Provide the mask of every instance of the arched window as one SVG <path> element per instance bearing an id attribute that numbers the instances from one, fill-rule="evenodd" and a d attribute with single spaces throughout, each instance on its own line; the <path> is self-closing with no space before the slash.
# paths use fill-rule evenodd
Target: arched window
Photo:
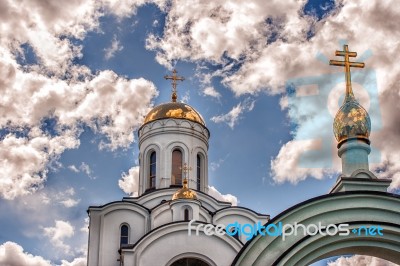
<path id="1" fill-rule="evenodd" d="M 196 170 L 197 186 L 197 190 L 200 190 L 201 188 L 201 158 L 200 154 L 197 154 L 197 165 Z"/>
<path id="2" fill-rule="evenodd" d="M 172 151 L 172 164 L 171 183 L 173 185 L 182 185 L 182 153 L 180 150 L 176 149 Z"/>
<path id="3" fill-rule="evenodd" d="M 209 264 L 205 262 L 204 261 L 197 258 L 182 258 L 178 260 L 171 264 L 171 266 L 209 266 Z"/>
<path id="4" fill-rule="evenodd" d="M 156 153 L 154 150 L 150 155 L 149 173 L 149 188 L 155 188 L 156 184 Z"/>
<path id="5" fill-rule="evenodd" d="M 121 226 L 120 231 L 120 246 L 125 245 L 129 243 L 129 229 L 128 225 L 125 225 L 125 224 Z"/>
<path id="6" fill-rule="evenodd" d="M 186 208 L 184 211 L 184 221 L 189 221 L 189 210 Z"/>

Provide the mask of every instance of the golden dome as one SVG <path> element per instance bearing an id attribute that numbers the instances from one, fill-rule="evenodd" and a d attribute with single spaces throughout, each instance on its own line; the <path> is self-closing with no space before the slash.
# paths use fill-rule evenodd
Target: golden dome
<path id="1" fill-rule="evenodd" d="M 172 200 L 181 199 L 197 199 L 197 195 L 196 192 L 188 188 L 187 180 L 188 179 L 184 178 L 183 183 L 183 187 L 173 194 Z"/>
<path id="2" fill-rule="evenodd" d="M 199 123 L 205 127 L 205 122 L 199 113 L 195 109 L 188 105 L 184 103 L 176 102 L 170 102 L 168 103 L 160 104 L 152 109 L 145 117 L 144 124 L 157 120 L 161 119 L 172 118 L 185 119 Z"/>
<path id="3" fill-rule="evenodd" d="M 361 138 L 368 139 L 371 129 L 371 123 L 369 115 L 365 109 L 352 97 L 349 97 L 344 103 L 339 110 L 336 115 L 334 121 L 333 126 L 335 137 L 339 143 L 339 144 L 343 141 L 350 138 Z"/>

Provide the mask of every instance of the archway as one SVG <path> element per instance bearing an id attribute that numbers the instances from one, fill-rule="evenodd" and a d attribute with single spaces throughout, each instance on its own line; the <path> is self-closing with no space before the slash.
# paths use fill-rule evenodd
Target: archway
<path id="1" fill-rule="evenodd" d="M 369 255 L 381 258 L 400 264 L 400 196 L 388 193 L 369 191 L 352 191 L 325 195 L 311 199 L 296 205 L 280 214 L 265 225 L 274 224 L 302 224 L 306 226 L 320 223 L 324 226 L 330 225 L 349 224 L 350 235 L 337 235 L 319 234 L 305 236 L 301 234 L 288 236 L 285 240 L 280 236 L 263 236 L 259 234 L 246 244 L 234 260 L 233 265 L 307 265 L 318 260 L 336 255 L 351 254 L 358 254 Z M 368 228 L 381 228 L 382 235 L 378 234 L 368 234 Z M 360 232 L 360 228 L 366 228 Z M 352 229 L 357 229 L 354 233 Z"/>
<path id="2" fill-rule="evenodd" d="M 201 260 L 197 258 L 181 258 L 172 263 L 171 266 L 210 266 L 210 265 L 202 260 Z"/>

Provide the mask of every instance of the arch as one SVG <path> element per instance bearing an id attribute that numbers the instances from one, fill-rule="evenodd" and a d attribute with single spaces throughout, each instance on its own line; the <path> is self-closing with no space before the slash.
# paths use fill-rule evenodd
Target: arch
<path id="1" fill-rule="evenodd" d="M 288 250 L 287 252 L 277 259 L 274 265 L 308 265 L 312 263 L 328 257 L 350 254 L 370 255 L 394 262 L 398 264 L 400 256 L 400 236 L 399 231 L 400 227 L 395 225 L 376 223 L 360 222 L 352 223 L 349 227 L 350 231 L 365 226 L 369 228 L 373 226 L 377 227 L 377 226 L 381 227 L 384 233 L 384 237 L 376 236 L 366 236 L 365 234 L 344 236 L 335 235 L 333 236 L 326 236 L 318 235 L 315 237 L 311 237 L 304 239 Z"/>
<path id="2" fill-rule="evenodd" d="M 183 176 L 182 175 L 183 157 L 183 153 L 181 149 L 179 148 L 175 148 L 172 150 L 171 163 L 171 185 L 182 185 L 182 180 Z"/>
<path id="3" fill-rule="evenodd" d="M 171 259 L 166 265 L 169 266 L 173 266 L 174 263 L 180 260 L 187 258 L 194 258 L 207 264 L 208 265 L 213 266 L 217 266 L 211 259 L 206 256 L 202 254 L 190 252 L 185 252 L 187 253 L 180 254 Z"/>
<path id="4" fill-rule="evenodd" d="M 400 264 L 400 196 L 384 192 L 364 191 L 352 191 L 325 195 L 311 199 L 296 205 L 278 215 L 264 226 L 275 224 L 301 224 L 306 226 L 321 223 L 322 226 L 348 224 L 349 235 L 329 235 L 322 229 L 320 233 L 306 236 L 302 233 L 288 236 L 284 241 L 282 236 L 262 235 L 258 234 L 246 243 L 245 247 L 238 253 L 232 265 L 308 265 L 322 259 L 337 255 L 356 254 L 370 255 Z M 383 235 L 369 235 L 365 233 L 358 235 L 356 230 L 354 234 L 352 230 L 363 226 L 368 228 L 381 226 Z"/>
<path id="5" fill-rule="evenodd" d="M 169 119 L 164 119 L 162 120 L 163 126 L 171 126 L 176 127 L 174 126 L 179 126 L 179 120 L 177 119 L 171 118 L 167 118 Z"/>
<path id="6" fill-rule="evenodd" d="M 189 215 L 189 211 L 186 207 L 184 210 L 184 219 L 185 221 L 189 221 L 190 220 Z"/>
<path id="7" fill-rule="evenodd" d="M 206 192 L 208 185 L 208 164 L 207 151 L 205 147 L 197 146 L 193 148 L 192 157 L 192 165 L 191 165 L 193 169 L 192 173 L 193 181 L 194 179 L 196 185 L 194 188 L 199 191 Z M 198 159 L 200 159 L 200 168 L 198 168 Z M 200 170 L 200 175 L 198 175 L 198 170 Z M 199 184 L 198 180 L 199 182 L 200 180 L 200 186 Z"/>
<path id="8" fill-rule="evenodd" d="M 146 191 L 151 191 L 151 184 L 149 179 L 150 175 L 150 158 L 152 153 L 155 152 L 156 154 L 155 184 L 156 188 L 160 185 L 159 177 L 160 175 L 160 162 L 162 161 L 161 154 L 161 149 L 160 145 L 156 143 L 151 143 L 153 144 L 147 145 L 143 148 L 143 151 L 140 147 L 140 150 L 142 154 L 142 160 L 140 161 L 139 180 L 139 195 L 141 195 Z"/>
<path id="9" fill-rule="evenodd" d="M 120 226 L 120 242 L 120 246 L 129 244 L 130 236 L 131 231 L 130 228 L 129 224 L 125 223 L 122 223 Z"/>
<path id="10" fill-rule="evenodd" d="M 178 149 L 182 152 L 184 161 L 188 161 L 188 157 L 189 151 L 190 150 L 188 146 L 185 142 L 181 141 L 178 141 L 174 140 L 167 143 L 166 146 L 165 151 L 169 153 L 172 153 L 173 150 Z"/>
<path id="11" fill-rule="evenodd" d="M 171 266 L 194 266 L 192 265 L 199 266 L 210 266 L 210 265 L 202 260 L 198 259 L 199 258 L 189 257 L 185 257 L 180 259 L 179 259 L 172 263 Z"/>
<path id="12" fill-rule="evenodd" d="M 232 261 L 235 256 L 243 246 L 240 242 L 227 235 L 215 235 L 209 236 L 204 234 L 204 223 L 194 222 L 190 229 L 191 235 L 188 237 L 188 223 L 180 221 L 166 224 L 152 230 L 143 236 L 134 246 L 125 248 L 125 250 L 137 255 L 132 258 L 132 265 L 151 265 L 165 265 L 169 265 L 176 260 L 180 258 L 199 254 L 199 256 L 194 256 L 207 262 L 211 261 L 210 265 L 214 266 L 219 265 L 225 265 L 227 260 Z M 199 223 L 203 225 L 199 231 L 199 235 L 196 235 L 196 227 Z M 207 254 L 207 257 L 200 257 L 200 254 Z M 172 241 L 175 244 L 171 246 Z"/>
<path id="13" fill-rule="evenodd" d="M 185 221 L 191 221 L 189 220 L 193 219 L 193 211 L 192 207 L 189 206 L 189 205 L 185 205 L 182 207 L 183 219 Z"/>
<path id="14" fill-rule="evenodd" d="M 152 189 L 156 188 L 156 184 L 157 168 L 157 155 L 156 151 L 151 151 L 149 156 L 149 160 L 148 169 L 149 173 L 148 178 L 149 178 L 148 189 Z"/>
<path id="15" fill-rule="evenodd" d="M 203 167 L 204 163 L 204 159 L 203 159 L 201 154 L 199 153 L 197 153 L 196 158 L 196 188 L 197 190 L 201 190 L 203 184 L 204 174 Z"/>

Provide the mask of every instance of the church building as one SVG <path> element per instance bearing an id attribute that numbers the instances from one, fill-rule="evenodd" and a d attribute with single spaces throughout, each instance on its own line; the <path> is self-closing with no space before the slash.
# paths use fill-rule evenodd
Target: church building
<path id="1" fill-rule="evenodd" d="M 183 79 L 174 71 L 172 76 L 165 78 L 172 79 L 173 92 L 171 101 L 154 107 L 146 116 L 143 124 L 138 131 L 139 143 L 139 188 L 138 197 L 125 197 L 120 201 L 111 202 L 102 206 L 91 206 L 88 211 L 90 219 L 89 232 L 88 266 L 167 265 L 175 266 L 184 265 L 212 266 L 229 265 L 246 242 L 247 236 L 234 234 L 215 235 L 209 236 L 204 234 L 204 225 L 200 228 L 202 234 L 196 233 L 196 226 L 200 224 L 221 224 L 226 225 L 234 223 L 245 224 L 267 223 L 269 215 L 257 213 L 249 209 L 232 205 L 228 202 L 219 201 L 208 194 L 208 153 L 210 133 L 202 116 L 192 106 L 177 101 L 176 82 Z M 191 225 L 191 237 L 187 234 L 190 220 L 195 220 Z"/>
<path id="2" fill-rule="evenodd" d="M 350 254 L 360 254 L 378 257 L 400 264 L 400 196 L 386 192 L 391 180 L 377 178 L 369 169 L 369 163 L 371 122 L 369 115 L 354 96 L 351 85 L 350 67 L 364 68 L 364 63 L 350 62 L 349 57 L 356 57 L 356 53 L 348 51 L 348 46 L 344 44 L 343 51 L 336 51 L 336 55 L 345 57 L 344 61 L 331 60 L 329 64 L 344 67 L 346 87 L 344 100 L 333 122 L 333 131 L 338 143 L 338 154 L 342 163 L 342 171 L 329 193 L 296 204 L 271 219 L 268 214 L 261 214 L 244 207 L 233 206 L 228 202 L 219 201 L 208 194 L 208 154 L 210 133 L 201 114 L 188 104 L 177 101 L 176 82 L 184 79 L 174 71 L 172 76 L 164 77 L 172 80 L 172 101 L 154 107 L 146 116 L 138 131 L 139 143 L 139 186 L 138 197 L 128 197 L 100 206 L 92 206 L 88 208 L 89 219 L 88 266 L 196 266 L 259 265 L 304 266 L 329 257 Z M 294 234 L 285 239 L 278 235 L 264 234 L 269 226 L 278 224 L 289 225 L 300 224 L 306 228 L 318 225 L 326 228 L 316 233 Z M 237 225 L 264 225 L 264 228 L 249 236 L 244 233 L 244 226 L 240 229 Z M 330 234 L 328 228 L 345 225 L 348 234 Z M 365 230 L 379 228 L 383 233 L 378 236 Z"/>

